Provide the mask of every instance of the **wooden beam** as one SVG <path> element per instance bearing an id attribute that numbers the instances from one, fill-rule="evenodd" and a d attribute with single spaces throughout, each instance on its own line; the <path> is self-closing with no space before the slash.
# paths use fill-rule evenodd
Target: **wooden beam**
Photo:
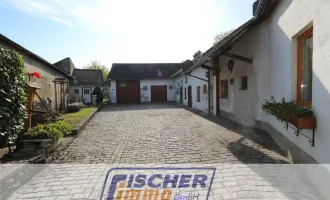
<path id="1" fill-rule="evenodd" d="M 188 76 L 189 76 L 202 80 L 206 82 L 208 82 L 208 80 L 202 78 L 192 75 L 188 74 Z"/>
<path id="2" fill-rule="evenodd" d="M 214 68 L 206 65 L 205 64 L 201 66 L 202 68 L 214 71 L 219 72 L 219 69 Z"/>
<path id="3" fill-rule="evenodd" d="M 247 58 L 243 56 L 238 55 L 230 52 L 225 52 L 223 55 L 227 56 L 231 58 L 245 62 L 252 64 L 253 62 L 253 60 L 249 58 Z"/>

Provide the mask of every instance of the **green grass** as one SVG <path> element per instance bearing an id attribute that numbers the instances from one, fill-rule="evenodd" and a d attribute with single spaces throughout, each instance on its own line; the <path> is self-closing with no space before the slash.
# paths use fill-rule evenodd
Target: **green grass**
<path id="1" fill-rule="evenodd" d="M 110 103 L 110 99 L 106 96 L 107 97 L 104 97 L 103 101 L 105 104 L 109 104 Z"/>
<path id="2" fill-rule="evenodd" d="M 62 118 L 64 118 L 64 120 L 69 122 L 72 126 L 73 127 L 77 126 L 82 120 L 94 110 L 96 109 L 95 107 L 91 107 L 89 108 L 82 108 L 79 112 L 73 113 L 69 113 L 61 115 Z"/>

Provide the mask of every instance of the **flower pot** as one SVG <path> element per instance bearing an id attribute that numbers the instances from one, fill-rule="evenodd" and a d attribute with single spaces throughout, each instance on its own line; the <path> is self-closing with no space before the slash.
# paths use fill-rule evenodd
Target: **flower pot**
<path id="1" fill-rule="evenodd" d="M 310 117 L 308 118 L 297 118 L 297 122 L 296 125 L 298 129 L 312 129 L 316 128 L 316 119 L 314 117 Z"/>

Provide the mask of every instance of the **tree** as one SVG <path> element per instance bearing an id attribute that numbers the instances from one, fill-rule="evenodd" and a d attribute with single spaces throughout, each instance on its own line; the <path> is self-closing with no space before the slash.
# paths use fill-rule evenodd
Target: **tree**
<path id="1" fill-rule="evenodd" d="M 26 115 L 26 109 L 27 99 L 25 91 L 26 87 L 25 74 L 25 69 L 22 58 L 17 52 L 10 50 L 6 50 L 0 47 L 0 81 L 1 79 L 0 88 L 0 135 L 4 136 L 8 144 L 12 144 L 14 141 L 24 128 L 24 124 Z"/>
<path id="2" fill-rule="evenodd" d="M 214 37 L 214 41 L 213 45 L 217 44 L 219 42 L 234 31 L 236 29 L 230 29 L 230 30 L 222 32 L 223 33 L 218 34 Z"/>
<path id="3" fill-rule="evenodd" d="M 199 57 L 202 53 L 199 49 L 198 51 L 194 53 L 193 58 L 195 59 Z"/>
<path id="4" fill-rule="evenodd" d="M 92 61 L 88 64 L 85 66 L 84 65 L 84 69 L 100 69 L 102 71 L 103 79 L 106 80 L 107 80 L 108 74 L 109 74 L 109 70 L 106 66 L 95 60 L 93 61 Z"/>

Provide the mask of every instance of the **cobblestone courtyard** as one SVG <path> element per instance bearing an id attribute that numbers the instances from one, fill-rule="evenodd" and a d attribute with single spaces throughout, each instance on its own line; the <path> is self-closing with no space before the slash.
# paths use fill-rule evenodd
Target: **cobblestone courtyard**
<path id="1" fill-rule="evenodd" d="M 170 164 L 193 163 L 203 164 L 224 163 L 287 163 L 288 161 L 279 150 L 277 146 L 268 134 L 264 132 L 240 125 L 236 123 L 226 119 L 203 115 L 195 110 L 186 108 L 173 103 L 168 103 L 164 104 L 143 104 L 117 105 L 105 106 L 92 120 L 73 143 L 70 146 L 65 153 L 56 163 L 78 163 L 83 164 L 94 163 L 121 164 Z"/>
<path id="2" fill-rule="evenodd" d="M 105 106 L 94 118 L 70 146 L 65 155 L 55 163 L 64 163 L 52 165 L 4 165 L 0 167 L 0 199 L 34 199 L 38 200 L 91 199 L 100 199 L 109 169 L 120 167 L 138 168 L 143 167 L 215 167 L 216 171 L 209 198 L 213 200 L 232 199 L 278 199 L 287 200 L 310 199 L 322 199 L 307 177 L 317 171 L 317 166 L 309 168 L 296 165 L 253 165 L 245 163 L 288 163 L 289 161 L 283 156 L 274 142 L 267 133 L 255 130 L 235 123 L 226 119 L 206 116 L 194 110 L 179 106 L 175 104 L 143 104 L 139 105 L 127 105 Z M 195 190 L 198 194 L 202 191 Z"/>

